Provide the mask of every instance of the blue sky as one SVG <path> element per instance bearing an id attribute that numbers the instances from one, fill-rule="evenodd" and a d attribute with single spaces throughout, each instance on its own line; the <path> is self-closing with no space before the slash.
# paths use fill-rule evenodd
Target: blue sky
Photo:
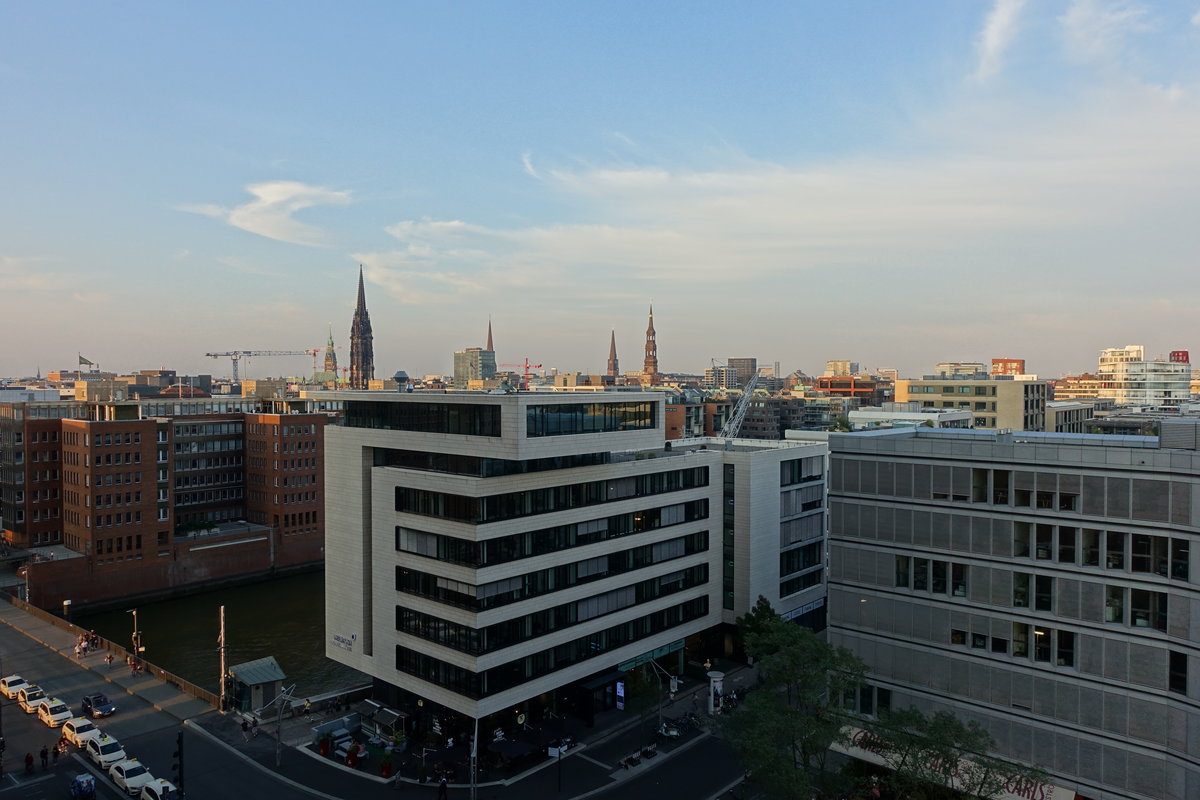
<path id="1" fill-rule="evenodd" d="M 0 376 L 72 366 L 76 351 L 118 371 L 161 365 L 227 375 L 228 364 L 202 358 L 211 349 L 306 349 L 324 344 L 328 324 L 346 347 L 358 263 L 365 264 L 379 372 L 449 372 L 452 350 L 481 345 L 490 314 L 502 363 L 529 359 L 566 370 L 601 371 L 613 327 L 624 367 L 639 365 L 647 301 L 654 298 L 662 368 L 700 372 L 714 358 L 745 356 L 815 372 L 831 357 L 920 374 L 937 361 L 1019 356 L 1043 376 L 1090 369 L 1100 348 L 1142 342 L 1151 353 L 1194 348 L 1200 208 L 1200 1 L 1143 3 L 1097 0 L 900 3 L 400 3 L 5 4 L 0 10 L 0 280 L 5 298 Z M 251 375 L 294 374 L 312 366 L 300 358 L 251 363 Z"/>

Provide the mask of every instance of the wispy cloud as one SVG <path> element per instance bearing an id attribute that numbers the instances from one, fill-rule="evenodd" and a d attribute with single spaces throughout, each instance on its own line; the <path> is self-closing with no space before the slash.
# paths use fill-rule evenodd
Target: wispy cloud
<path id="1" fill-rule="evenodd" d="M 978 61 L 975 78 L 980 81 L 986 81 L 1001 71 L 1005 53 L 1016 36 L 1020 14 L 1028 0 L 996 0 L 979 35 L 977 42 Z"/>
<path id="2" fill-rule="evenodd" d="M 28 257 L 0 256 L 0 283 L 10 290 L 43 291 L 53 291 L 60 290 L 74 277 L 49 271 L 46 265 L 53 260 L 45 257 Z"/>
<path id="3" fill-rule="evenodd" d="M 528 152 L 523 153 L 521 158 L 524 170 L 528 175 L 538 180 L 541 180 L 541 176 L 534 167 L 531 153 L 527 151 Z"/>
<path id="4" fill-rule="evenodd" d="M 1072 4 L 1060 18 L 1066 56 L 1078 62 L 1109 62 L 1119 60 L 1124 53 L 1127 36 L 1132 33 L 1145 31 L 1151 28 L 1147 9 L 1133 2 L 1107 2 L 1103 0 L 1073 0 Z"/>
<path id="5" fill-rule="evenodd" d="M 735 169 L 685 170 L 655 166 L 628 168 L 542 169 L 546 187 L 574 214 L 594 222 L 508 228 L 485 226 L 462 220 L 404 220 L 386 228 L 399 244 L 395 249 L 354 254 L 371 268 L 369 275 L 400 302 L 415 303 L 483 295 L 536 300 L 569 297 L 582 304 L 594 302 L 596 285 L 610 288 L 636 281 L 640 292 L 702 284 L 714 292 L 752 280 L 786 291 L 801 290 L 805 276 L 846 268 L 894 274 L 896 280 L 930 271 L 1010 269 L 1012 254 L 1000 251 L 1039 241 L 1039 259 L 1061 259 L 1054 274 L 1064 281 L 1080 279 L 1093 265 L 1078 255 L 1133 224 L 1162 237 L 1165 251 L 1186 251 L 1194 237 L 1189 226 L 1178 224 L 1178 210 L 1200 202 L 1200 189 L 1190 177 L 1200 171 L 1200 155 L 1190 142 L 1200 125 L 1200 109 L 1190 96 L 1127 82 L 1095 91 L 1087 100 L 1057 113 L 1002 99 L 924 119 L 916 126 L 928 154 L 901 159 L 885 156 L 809 164 L 747 163 Z M 1120 261 L 1140 258 L 1134 239 L 1123 239 L 1098 256 L 1114 269 Z"/>
<path id="6" fill-rule="evenodd" d="M 307 246 L 325 246 L 327 240 L 321 231 L 293 218 L 296 213 L 310 207 L 330 205 L 344 205 L 351 202 L 350 191 L 338 191 L 294 181 L 271 181 L 247 185 L 246 190 L 255 199 L 230 209 L 214 205 L 195 205 L 180 207 L 185 211 L 202 214 L 223 220 L 234 227 L 272 239 Z"/>

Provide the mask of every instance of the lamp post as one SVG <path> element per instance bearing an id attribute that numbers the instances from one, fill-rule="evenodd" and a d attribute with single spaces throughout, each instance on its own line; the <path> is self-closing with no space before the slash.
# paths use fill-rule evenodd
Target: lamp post
<path id="1" fill-rule="evenodd" d="M 137 618 L 138 610 L 135 608 L 130 610 L 132 617 L 132 626 L 131 643 L 134 662 L 135 665 L 140 663 L 141 657 L 141 653 L 145 650 L 141 643 L 142 640 Z"/>

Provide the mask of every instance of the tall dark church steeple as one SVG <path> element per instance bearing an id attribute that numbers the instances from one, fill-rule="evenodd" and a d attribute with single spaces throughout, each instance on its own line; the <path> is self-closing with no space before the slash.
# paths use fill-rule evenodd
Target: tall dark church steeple
<path id="1" fill-rule="evenodd" d="M 611 332 L 610 344 L 610 348 L 607 367 L 607 375 L 614 377 L 619 376 L 619 366 L 616 349 L 615 338 L 615 329 Z"/>
<path id="2" fill-rule="evenodd" d="M 350 334 L 350 361 L 349 388 L 366 390 L 370 380 L 374 380 L 373 335 L 369 314 L 366 306 L 362 267 L 360 266 L 357 303 Z"/>
<path id="3" fill-rule="evenodd" d="M 657 377 L 658 371 L 658 361 L 656 339 L 656 333 L 654 325 L 653 311 L 653 307 L 651 302 L 649 313 L 649 321 L 646 336 L 645 355 L 643 371 L 651 383 Z"/>

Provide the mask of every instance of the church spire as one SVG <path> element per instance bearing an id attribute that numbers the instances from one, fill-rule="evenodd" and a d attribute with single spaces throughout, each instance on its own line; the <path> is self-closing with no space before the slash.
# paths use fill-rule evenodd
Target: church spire
<path id="1" fill-rule="evenodd" d="M 324 362 L 324 372 L 331 374 L 336 385 L 337 370 L 338 370 L 334 341 L 332 334 L 332 326 L 330 323 L 329 334 Z"/>
<path id="2" fill-rule="evenodd" d="M 487 338 L 485 350 L 494 352 L 493 337 L 492 330 L 492 326 L 490 317 L 489 316 Z"/>
<path id="3" fill-rule="evenodd" d="M 360 264 L 357 304 L 351 328 L 350 365 L 349 388 L 365 390 L 374 378 L 373 338 L 371 323 L 366 305 L 363 269 Z"/>
<path id="4" fill-rule="evenodd" d="M 645 356 L 643 370 L 649 383 L 653 383 L 658 374 L 658 361 L 656 339 L 656 333 L 654 325 L 653 308 L 651 300 L 649 312 L 649 321 L 646 335 Z"/>
<path id="5" fill-rule="evenodd" d="M 613 329 L 611 334 L 610 345 L 607 368 L 607 373 L 609 376 L 616 377 L 619 375 L 619 365 L 617 355 L 615 339 L 615 329 Z"/>

